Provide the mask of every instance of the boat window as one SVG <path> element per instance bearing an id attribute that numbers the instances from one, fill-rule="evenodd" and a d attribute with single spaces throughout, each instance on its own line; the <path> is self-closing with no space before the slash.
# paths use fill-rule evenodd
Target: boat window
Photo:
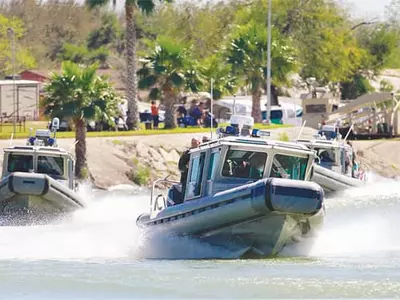
<path id="1" fill-rule="evenodd" d="M 222 172 L 222 176 L 229 177 L 241 178 L 258 179 L 262 178 L 264 174 L 264 170 L 267 158 L 267 153 L 250 151 L 240 150 L 228 150 L 224 164 Z"/>
<path id="2" fill-rule="evenodd" d="M 210 161 L 210 167 L 209 165 L 207 180 L 212 180 L 210 179 L 214 178 L 215 173 L 216 169 L 216 168 L 218 164 L 220 156 L 220 152 L 215 152 L 211 154 Z"/>
<path id="3" fill-rule="evenodd" d="M 37 172 L 42 174 L 46 174 L 54 178 L 58 179 L 62 179 L 64 174 L 64 158 L 62 157 L 42 156 L 38 156 L 38 163 Z"/>
<path id="4" fill-rule="evenodd" d="M 188 184 L 187 191 L 186 195 L 187 193 L 188 198 L 191 198 L 199 196 L 201 191 L 201 185 L 202 181 L 204 164 L 205 160 L 205 152 L 203 152 L 198 156 L 193 158 L 191 168 L 190 180 Z"/>
<path id="5" fill-rule="evenodd" d="M 18 154 L 14 154 L 10 153 L 8 157 L 8 172 L 29 172 L 34 170 L 33 163 L 33 156 L 29 155 Z"/>
<path id="6" fill-rule="evenodd" d="M 276 154 L 274 157 L 270 176 L 276 178 L 282 178 L 291 179 L 304 180 L 306 174 L 308 162 L 308 157 L 300 157 L 292 156 L 281 154 Z"/>
<path id="7" fill-rule="evenodd" d="M 331 166 L 336 163 L 335 152 L 335 150 L 333 149 L 320 148 L 316 148 L 317 154 L 320 159 L 320 164 L 323 166 Z"/>

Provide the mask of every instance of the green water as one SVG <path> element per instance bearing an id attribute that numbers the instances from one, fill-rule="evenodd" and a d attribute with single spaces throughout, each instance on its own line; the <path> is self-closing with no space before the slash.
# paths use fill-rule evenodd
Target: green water
<path id="1" fill-rule="evenodd" d="M 352 191 L 327 201 L 327 219 L 323 230 L 313 244 L 311 251 L 304 252 L 301 245 L 285 249 L 281 257 L 261 260 L 244 260 L 232 259 L 230 252 L 191 240 L 166 237 L 149 238 L 142 235 L 134 225 L 137 215 L 148 208 L 147 195 L 127 192 L 112 192 L 95 196 L 88 210 L 76 213 L 72 219 L 60 224 L 32 227 L 0 227 L 0 299 L 162 299 L 169 298 L 200 299 L 223 298 L 227 299 L 294 298 L 400 298 L 400 239 L 398 221 L 400 210 L 400 188 L 396 182 Z"/>

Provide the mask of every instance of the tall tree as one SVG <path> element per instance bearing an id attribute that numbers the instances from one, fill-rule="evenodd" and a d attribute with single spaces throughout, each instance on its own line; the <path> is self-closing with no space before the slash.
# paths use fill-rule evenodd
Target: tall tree
<path id="1" fill-rule="evenodd" d="M 101 17 L 102 22 L 100 27 L 95 29 L 89 33 L 87 40 L 87 48 L 92 50 L 93 49 L 97 49 L 103 47 L 107 47 L 114 46 L 121 37 L 121 26 L 116 15 L 108 12 L 105 12 Z"/>
<path id="2" fill-rule="evenodd" d="M 310 77 L 314 77 L 321 84 L 326 84 L 330 82 L 337 82 L 349 77 L 357 67 L 360 62 L 364 52 L 358 48 L 356 40 L 352 35 L 350 22 L 340 6 L 333 0 L 272 0 L 273 11 L 272 22 L 274 29 L 280 33 L 283 37 L 292 41 L 292 46 L 298 50 L 296 60 L 299 64 L 300 68 L 300 75 L 304 80 Z M 239 24 L 246 24 L 251 17 L 256 22 L 266 25 L 267 4 L 267 0 L 254 0 L 251 5 L 242 9 L 238 12 L 236 22 Z"/>
<path id="3" fill-rule="evenodd" d="M 116 115 L 118 104 L 121 100 L 106 79 L 96 75 L 97 65 L 83 67 L 68 61 L 62 64 L 62 74 L 50 73 L 50 81 L 45 87 L 46 96 L 42 104 L 46 109 L 45 113 L 53 117 L 72 119 L 76 130 L 75 136 L 77 143 L 75 147 L 76 163 L 75 173 L 78 178 L 84 178 L 88 176 L 86 160 L 86 126 L 88 120 L 100 120 L 112 122 L 112 118 Z"/>
<path id="4" fill-rule="evenodd" d="M 14 38 L 15 54 L 15 63 L 16 73 L 24 68 L 31 68 L 35 66 L 35 60 L 30 53 L 28 49 L 21 48 L 20 40 L 24 37 L 25 31 L 21 20 L 14 18 L 8 18 L 0 14 L 0 75 L 10 75 L 13 71 L 12 59 L 13 53 L 12 44 Z M 9 32 L 9 28 L 13 29 L 13 37 L 11 32 Z"/>
<path id="5" fill-rule="evenodd" d="M 374 89 L 368 81 L 379 75 L 382 70 L 393 65 L 393 61 L 396 57 L 398 53 L 399 35 L 395 28 L 386 24 L 370 24 L 372 25 L 357 28 L 354 34 L 357 40 L 358 46 L 361 50 L 363 54 L 362 58 L 356 66 L 356 68 L 350 69 L 351 73 L 348 77 L 343 79 L 341 83 L 341 95 L 342 99 L 354 99 Z"/>
<path id="6" fill-rule="evenodd" d="M 169 38 L 163 37 L 159 37 L 152 53 L 144 61 L 143 66 L 138 72 L 140 80 L 139 87 L 145 89 L 150 89 L 149 99 L 161 99 L 165 107 L 165 119 L 164 123 L 166 129 L 175 128 L 176 124 L 175 109 L 174 105 L 178 103 L 178 96 L 181 91 L 188 90 L 194 92 L 199 92 L 202 82 L 201 77 L 197 71 L 194 62 L 191 60 L 187 50 L 184 46 Z"/>
<path id="7" fill-rule="evenodd" d="M 89 65 L 94 63 L 99 62 L 101 68 L 107 68 L 106 62 L 109 55 L 109 50 L 105 46 L 95 49 L 89 49 L 84 45 L 77 45 L 73 44 L 65 43 L 62 52 L 58 56 L 59 61 L 71 61 L 75 63 Z"/>
<path id="8" fill-rule="evenodd" d="M 144 31 L 144 35 L 150 38 L 156 37 L 159 35 L 169 36 L 178 42 L 192 47 L 192 54 L 194 59 L 204 59 L 220 50 L 226 38 L 228 38 L 234 24 L 235 11 L 241 6 L 243 1 L 239 0 L 219 1 L 202 1 L 201 5 L 196 1 L 185 1 L 180 1 L 178 5 L 173 5 L 165 6 L 158 10 L 156 14 L 140 16 L 139 21 L 140 26 Z"/>
<path id="9" fill-rule="evenodd" d="M 261 98 L 267 72 L 267 30 L 265 25 L 252 21 L 247 24 L 239 27 L 237 31 L 233 34 L 233 38 L 227 51 L 228 63 L 231 64 L 233 73 L 237 76 L 243 79 L 246 85 L 250 86 L 252 97 L 252 116 L 255 122 L 259 123 L 262 121 L 261 108 Z M 296 66 L 294 54 L 294 49 L 290 46 L 289 41 L 283 38 L 275 29 L 273 32 L 271 54 L 272 65 L 271 67 L 272 83 L 274 87 L 280 86 L 287 82 L 287 76 L 290 72 L 294 71 Z M 272 105 L 277 105 L 277 94 L 272 97 Z"/>
<path id="10" fill-rule="evenodd" d="M 224 94 L 230 94 L 234 93 L 236 88 L 237 88 L 238 82 L 237 78 L 232 74 L 231 65 L 225 63 L 223 55 L 218 55 L 214 54 L 205 58 L 205 59 L 201 61 L 199 69 L 202 75 L 207 81 L 205 87 L 206 92 L 211 90 L 211 80 L 213 80 L 213 100 L 217 100 L 223 97 Z"/>
<path id="11" fill-rule="evenodd" d="M 128 109 L 127 124 L 130 129 L 137 129 L 139 125 L 139 120 L 138 101 L 137 97 L 138 93 L 137 88 L 137 81 L 136 42 L 136 15 L 137 11 L 141 11 L 145 13 L 150 13 L 154 11 L 157 2 L 172 2 L 172 0 L 125 0 L 125 10 L 126 32 L 126 60 L 127 64 L 126 91 L 126 96 L 128 103 Z M 115 8 L 117 0 L 86 0 L 86 4 L 91 8 L 105 5 L 111 3 Z"/>
<path id="12" fill-rule="evenodd" d="M 7 1 L 2 1 L 1 12 L 11 19 L 18 18 L 23 22 L 26 32 L 19 43 L 20 48 L 26 49 L 36 60 L 41 68 L 53 68 L 58 55 L 62 49 L 64 43 L 80 44 L 84 42 L 89 32 L 98 27 L 100 18 L 96 11 L 89 11 L 75 0 L 65 0 L 67 1 L 53 0 L 40 1 L 32 0 L 9 0 Z"/>

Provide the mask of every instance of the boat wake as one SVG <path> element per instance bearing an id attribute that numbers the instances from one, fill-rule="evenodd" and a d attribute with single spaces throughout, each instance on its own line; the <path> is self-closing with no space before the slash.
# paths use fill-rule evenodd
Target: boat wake
<path id="1" fill-rule="evenodd" d="M 240 254 L 230 252 L 226 249 L 215 247 L 197 240 L 142 232 L 136 227 L 136 219 L 143 212 L 148 211 L 148 192 L 137 188 L 115 187 L 107 191 L 94 191 L 88 186 L 79 189 L 89 208 L 77 211 L 68 219 L 44 226 L 34 226 L 24 227 L 20 226 L 0 227 L 0 260 L 109 260 L 132 259 L 205 259 L 215 258 L 226 259 L 236 258 Z M 326 201 L 326 220 L 323 228 L 311 247 L 305 243 L 287 247 L 283 252 L 282 256 L 333 257 L 342 257 L 380 254 L 400 249 L 400 238 L 396 226 L 400 209 L 400 185 L 395 181 L 370 184 L 366 187 L 349 190 Z"/>
<path id="2" fill-rule="evenodd" d="M 321 258 L 326 257 L 355 257 L 376 255 L 381 256 L 396 250 L 400 250 L 400 237 L 397 231 L 398 216 L 400 212 L 400 186 L 398 181 L 388 180 L 383 181 L 380 180 L 363 187 L 350 189 L 339 194 L 332 198 L 328 198 L 326 202 L 326 218 L 323 228 L 315 240 L 309 242 L 313 244 L 311 248 L 307 243 L 294 245 L 286 248 L 282 255 L 287 256 L 305 256 Z"/>
<path id="3" fill-rule="evenodd" d="M 79 193 L 86 199 L 87 208 L 77 211 L 69 218 L 59 222 L 43 226 L 6 226 L 0 227 L 0 260 L 18 259 L 23 260 L 90 260 L 141 259 L 145 258 L 152 259 L 196 259 L 219 258 L 234 258 L 235 254 L 209 245 L 196 240 L 141 232 L 136 225 L 138 215 L 148 210 L 148 192 L 143 190 L 124 186 L 114 187 L 108 191 L 94 191 L 88 186 L 82 186 Z"/>

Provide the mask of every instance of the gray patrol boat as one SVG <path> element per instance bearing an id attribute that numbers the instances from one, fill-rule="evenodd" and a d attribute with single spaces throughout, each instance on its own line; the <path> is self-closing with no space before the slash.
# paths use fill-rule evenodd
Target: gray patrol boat
<path id="1" fill-rule="evenodd" d="M 29 137 L 26 145 L 16 146 L 10 146 L 4 149 L 2 179 L 0 183 L 0 225 L 25 225 L 46 223 L 85 206 L 82 200 L 77 193 L 74 175 L 74 160 L 71 154 L 57 145 L 56 132 L 60 122 L 56 117 L 52 123 L 52 129 L 36 130 L 35 135 Z"/>
<path id="2" fill-rule="evenodd" d="M 324 189 L 325 193 L 333 193 L 342 191 L 346 189 L 359 187 L 365 184 L 368 179 L 365 172 L 357 165 L 357 169 L 352 163 L 354 163 L 353 157 L 354 153 L 353 148 L 346 143 L 346 136 L 343 140 L 335 127 L 336 126 L 324 125 L 314 137 L 312 140 L 302 139 L 297 139 L 295 142 L 303 145 L 316 152 L 317 157 L 313 167 L 312 176 L 311 180 L 319 184 Z"/>
<path id="3" fill-rule="evenodd" d="M 240 257 L 265 257 L 279 253 L 286 245 L 304 240 L 314 235 L 322 224 L 324 219 L 324 192 L 318 184 L 311 182 L 311 169 L 315 159 L 315 152 L 298 143 L 267 140 L 262 138 L 262 132 L 255 129 L 251 132 L 242 121 L 242 126 L 234 124 L 218 131 L 221 138 L 204 143 L 197 148 L 190 150 L 190 158 L 185 192 L 182 194 L 182 184 L 164 179 L 160 179 L 154 183 L 150 201 L 150 212 L 140 215 L 137 220 L 137 225 L 147 231 L 160 231 L 168 234 L 188 236 L 199 239 L 213 245 L 227 248 Z M 172 185 L 166 193 L 156 193 L 156 186 L 160 183 Z"/>

